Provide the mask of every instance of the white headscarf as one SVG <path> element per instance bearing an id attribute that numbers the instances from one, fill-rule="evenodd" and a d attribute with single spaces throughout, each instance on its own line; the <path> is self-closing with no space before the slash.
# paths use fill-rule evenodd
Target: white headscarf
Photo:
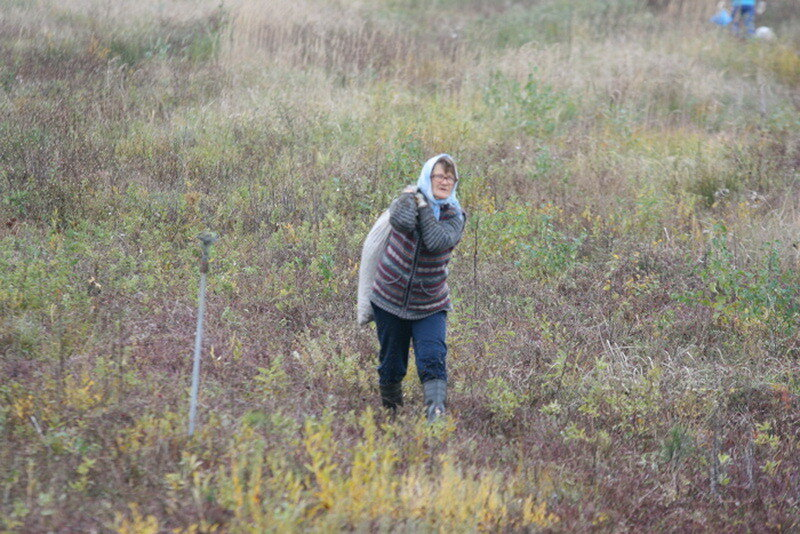
<path id="1" fill-rule="evenodd" d="M 422 192 L 431 206 L 437 220 L 439 220 L 442 206 L 447 205 L 458 210 L 459 216 L 462 210 L 456 195 L 456 191 L 458 183 L 458 176 L 454 160 L 447 154 L 440 154 L 429 159 L 424 165 L 418 179 L 417 186 L 420 192 Z M 431 181 L 431 174 L 435 164 L 443 159 L 449 161 L 453 166 L 456 181 L 450 194 L 446 199 L 437 199 L 433 196 Z"/>

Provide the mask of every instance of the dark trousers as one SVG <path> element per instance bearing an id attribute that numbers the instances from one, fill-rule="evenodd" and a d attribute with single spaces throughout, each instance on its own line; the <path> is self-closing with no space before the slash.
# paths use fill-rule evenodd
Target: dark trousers
<path id="1" fill-rule="evenodd" d="M 447 351 L 446 338 L 446 312 L 442 311 L 418 320 L 410 320 L 402 319 L 372 304 L 380 347 L 379 383 L 383 385 L 398 383 L 404 378 L 407 372 L 410 343 L 413 340 L 418 375 L 422 383 L 435 379 L 446 380 L 446 355 Z"/>

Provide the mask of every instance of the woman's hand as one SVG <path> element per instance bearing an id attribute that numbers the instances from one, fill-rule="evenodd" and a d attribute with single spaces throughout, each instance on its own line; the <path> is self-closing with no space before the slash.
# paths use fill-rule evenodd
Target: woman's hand
<path id="1" fill-rule="evenodd" d="M 415 186 L 407 186 L 398 197 L 394 200 L 390 206 L 390 223 L 396 230 L 407 233 L 413 232 L 417 223 L 418 209 L 415 194 L 417 190 Z"/>
<path id="2" fill-rule="evenodd" d="M 414 195 L 416 204 L 419 209 L 428 205 L 424 195 L 421 193 L 416 185 L 408 185 L 403 189 L 402 193 L 406 194 L 409 193 Z"/>

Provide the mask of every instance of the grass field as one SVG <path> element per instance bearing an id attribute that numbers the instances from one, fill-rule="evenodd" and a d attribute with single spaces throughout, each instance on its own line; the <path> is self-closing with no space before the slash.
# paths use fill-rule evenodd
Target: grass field
<path id="1" fill-rule="evenodd" d="M 214 0 L 0 0 L 0 532 L 500 532 L 797 531 L 800 527 L 800 16 L 793 2 L 771 1 L 759 23 L 774 28 L 776 41 L 743 41 L 709 23 L 716 1 L 682 0 Z M 382 411 L 377 394 L 375 329 L 355 326 L 355 301 L 360 245 L 374 220 L 431 155 L 450 152 L 460 167 L 459 196 L 470 217 L 449 271 L 455 308 L 449 319 L 449 418 L 435 425 L 425 425 L 416 370 L 408 372 L 406 405 L 395 419 Z M 199 232 L 218 232 L 210 273 L 198 433 L 187 437 L 191 361 L 199 276 Z"/>

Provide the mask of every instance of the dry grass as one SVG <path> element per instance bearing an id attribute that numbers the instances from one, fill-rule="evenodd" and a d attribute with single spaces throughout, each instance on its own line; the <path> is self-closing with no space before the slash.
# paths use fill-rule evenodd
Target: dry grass
<path id="1" fill-rule="evenodd" d="M 0 374 L 0 526 L 13 531 L 217 532 L 222 531 L 662 531 L 797 530 L 799 398 L 797 257 L 800 143 L 793 38 L 769 45 L 737 41 L 705 25 L 711 3 L 682 1 L 574 0 L 304 1 L 168 3 L 146 0 L 131 6 L 124 2 L 8 3 L 0 7 Z M 465 237 L 456 250 L 450 275 L 455 305 L 448 331 L 451 417 L 441 425 L 425 425 L 413 366 L 406 381 L 407 405 L 395 419 L 378 410 L 374 331 L 356 328 L 351 317 L 360 243 L 374 219 L 432 152 L 453 152 L 461 171 L 460 197 L 469 214 Z M 221 232 L 211 265 L 199 435 L 187 438 L 185 413 L 197 287 L 195 235 L 205 228 Z M 800 27 L 787 16 L 778 35 L 795 35 Z M 99 294 L 86 288 L 90 277 L 103 286 Z"/>
<path id="2" fill-rule="evenodd" d="M 335 79 L 345 82 L 349 79 L 389 79 L 416 86 L 434 84 L 454 84 L 467 59 L 462 45 L 458 40 L 438 37 L 422 38 L 417 33 L 405 31 L 400 26 L 366 19 L 357 7 L 339 3 L 316 3 L 281 0 L 267 3 L 248 1 L 241 2 L 233 8 L 230 36 L 222 53 L 223 61 L 231 66 L 245 61 L 263 66 L 280 64 L 298 68 L 321 67 Z"/>

